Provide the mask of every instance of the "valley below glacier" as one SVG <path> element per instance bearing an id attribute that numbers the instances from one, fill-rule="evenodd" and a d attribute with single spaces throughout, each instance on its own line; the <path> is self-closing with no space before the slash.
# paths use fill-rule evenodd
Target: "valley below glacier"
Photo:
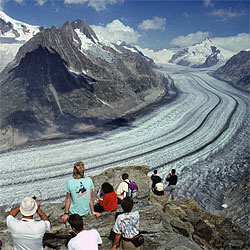
<path id="1" fill-rule="evenodd" d="M 157 169 L 160 176 L 165 177 L 174 167 L 179 177 L 178 187 L 176 198 L 193 198 L 204 208 L 211 212 L 222 208 L 223 199 L 226 191 L 241 178 L 249 174 L 250 123 L 249 108 L 249 94 L 238 90 L 223 82 L 215 79 L 209 75 L 207 70 L 191 69 L 181 67 L 165 65 L 158 71 L 171 77 L 180 92 L 178 97 L 172 102 L 156 108 L 152 112 L 129 123 L 128 125 L 88 137 L 40 146 L 32 146 L 15 150 L 0 154 L 0 205 L 8 207 L 18 203 L 23 196 L 37 196 L 41 202 L 62 202 L 65 197 L 64 187 L 67 181 L 72 175 L 73 163 L 77 161 L 84 161 L 86 169 L 86 175 L 96 175 L 105 169 L 119 166 L 146 165 L 150 168 L 149 176 L 152 174 L 153 169 Z"/>

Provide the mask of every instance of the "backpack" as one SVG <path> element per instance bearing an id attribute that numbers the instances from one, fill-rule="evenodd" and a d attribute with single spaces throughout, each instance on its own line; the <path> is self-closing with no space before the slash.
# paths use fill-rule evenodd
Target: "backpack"
<path id="1" fill-rule="evenodd" d="M 129 181 L 129 183 L 125 181 L 123 182 L 126 182 L 128 185 L 128 192 L 126 193 L 126 197 L 131 197 L 133 199 L 134 203 L 137 203 L 138 192 L 138 188 L 137 184 L 133 181 Z"/>

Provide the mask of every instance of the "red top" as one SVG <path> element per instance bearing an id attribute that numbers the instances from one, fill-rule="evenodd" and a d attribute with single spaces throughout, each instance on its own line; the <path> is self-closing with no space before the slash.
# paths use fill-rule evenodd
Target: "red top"
<path id="1" fill-rule="evenodd" d="M 100 205 L 103 206 L 104 210 L 110 212 L 116 209 L 117 207 L 117 197 L 115 191 L 113 191 L 110 193 L 105 194 L 103 200 L 99 200 Z"/>

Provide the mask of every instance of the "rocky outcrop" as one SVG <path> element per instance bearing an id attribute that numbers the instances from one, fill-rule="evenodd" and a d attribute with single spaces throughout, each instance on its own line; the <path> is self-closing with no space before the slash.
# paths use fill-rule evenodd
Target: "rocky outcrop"
<path id="1" fill-rule="evenodd" d="M 140 214 L 140 230 L 145 239 L 144 250 L 176 249 L 188 249 L 192 250 L 207 249 L 247 249 L 247 233 L 230 219 L 220 216 L 210 214 L 200 208 L 198 204 L 192 200 L 169 201 L 163 198 L 154 195 L 151 191 L 151 182 L 149 177 L 147 176 L 148 168 L 144 166 L 136 166 L 131 167 L 109 169 L 99 175 L 93 177 L 94 185 L 98 188 L 103 182 L 108 181 L 116 188 L 121 180 L 120 176 L 123 172 L 127 172 L 131 178 L 138 184 L 139 190 L 139 196 L 138 203 L 134 205 L 134 210 L 138 210 Z M 52 226 L 50 234 L 46 234 L 45 249 L 66 249 L 64 245 L 71 230 L 68 224 L 65 225 L 60 222 L 60 215 L 64 212 L 64 208 L 63 204 L 42 204 L 42 206 L 50 218 Z M 103 242 L 103 249 L 110 249 L 112 243 L 108 240 L 108 236 L 114 222 L 115 213 L 104 213 L 97 219 L 93 216 L 89 215 L 83 218 L 85 229 L 96 228 L 101 235 Z M 4 212 L 2 208 L 0 220 L 1 226 L 0 238 L 3 242 L 5 250 L 12 249 L 12 241 L 11 236 L 4 222 L 5 218 Z M 122 210 L 119 205 L 118 210 Z"/>
<path id="2" fill-rule="evenodd" d="M 249 168 L 246 172 L 244 177 L 239 180 L 234 184 L 232 186 L 225 195 L 225 197 L 223 201 L 223 205 L 224 209 L 220 212 L 220 214 L 234 219 L 240 226 L 249 232 L 250 232 L 249 216 L 250 212 L 250 207 L 248 206 L 249 202 L 250 192 L 250 172 Z"/>
<path id="3" fill-rule="evenodd" d="M 250 51 L 241 51 L 241 52 L 236 55 L 235 55 L 228 60 L 225 65 L 221 67 L 217 70 L 214 72 L 213 76 L 221 80 L 231 83 L 235 86 L 241 88 L 245 90 L 250 91 Z"/>

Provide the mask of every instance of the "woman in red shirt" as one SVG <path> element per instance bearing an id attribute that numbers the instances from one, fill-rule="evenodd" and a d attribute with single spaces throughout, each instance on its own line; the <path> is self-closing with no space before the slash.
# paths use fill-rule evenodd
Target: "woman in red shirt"
<path id="1" fill-rule="evenodd" d="M 106 211 L 110 212 L 116 210 L 117 206 L 117 197 L 112 185 L 110 183 L 107 182 L 103 183 L 101 188 L 104 194 L 103 200 L 97 193 L 97 198 L 99 199 L 99 203 L 94 206 L 94 211 L 97 212 L 101 212 Z"/>

